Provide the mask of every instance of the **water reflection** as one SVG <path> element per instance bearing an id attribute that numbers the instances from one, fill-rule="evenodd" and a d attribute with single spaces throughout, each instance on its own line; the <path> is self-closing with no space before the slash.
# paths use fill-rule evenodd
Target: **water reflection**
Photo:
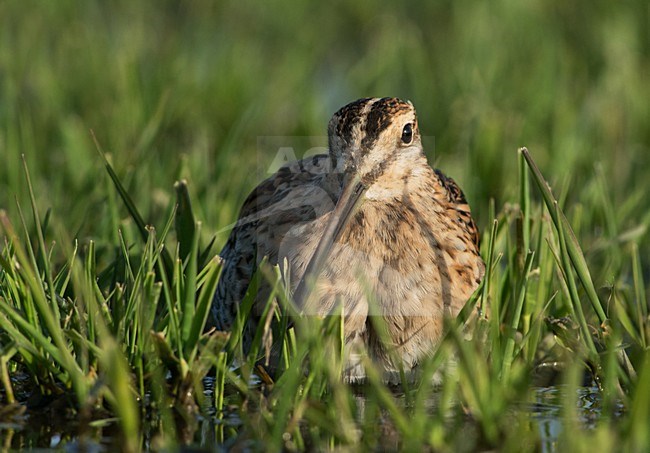
<path id="1" fill-rule="evenodd" d="M 119 447 L 119 429 L 114 419 L 83 423 L 61 412 L 47 408 L 35 410 L 31 409 L 22 414 L 18 409 L 14 415 L 0 417 L 0 449 L 4 451 L 39 448 L 72 451 L 96 452 L 111 451 Z M 228 449 L 234 446 L 256 448 L 249 438 L 251 433 L 245 433 L 244 426 L 239 414 L 237 404 L 226 403 L 222 412 L 214 410 L 213 392 L 214 379 L 206 379 L 204 398 L 199 413 L 191 424 L 177 416 L 177 432 L 183 432 L 191 447 L 204 451 L 212 450 L 219 446 Z M 529 421 L 539 433 L 541 452 L 559 451 L 558 444 L 563 429 L 564 403 L 573 400 L 562 385 L 534 388 L 532 403 L 521 407 L 521 411 L 529 415 Z M 399 435 L 393 427 L 390 417 L 371 410 L 377 420 L 366 420 L 367 399 L 361 388 L 356 391 L 355 398 L 357 409 L 356 417 L 359 424 L 376 423 L 381 437 L 379 445 L 399 447 L 400 443 Z M 596 387 L 578 387 L 576 411 L 580 425 L 588 429 L 593 428 L 602 414 L 601 397 Z M 145 448 L 156 448 L 160 427 L 159 420 L 153 419 L 143 422 L 143 436 Z M 404 408 L 405 402 L 404 393 L 394 392 L 395 402 Z M 435 392 L 426 404 L 432 411 L 440 397 Z"/>
<path id="2" fill-rule="evenodd" d="M 576 400 L 575 412 L 578 418 L 577 422 L 585 429 L 594 429 L 597 422 L 603 418 L 602 396 L 595 385 L 591 386 L 579 387 L 575 396 L 566 394 L 570 390 L 566 386 L 558 385 L 559 386 L 541 387 L 534 389 L 535 403 L 530 412 L 532 419 L 536 422 L 539 429 L 541 444 L 541 451 L 546 453 L 559 451 L 558 442 L 563 431 L 564 403 Z M 624 408 L 619 404 L 613 416 L 618 416 Z"/>

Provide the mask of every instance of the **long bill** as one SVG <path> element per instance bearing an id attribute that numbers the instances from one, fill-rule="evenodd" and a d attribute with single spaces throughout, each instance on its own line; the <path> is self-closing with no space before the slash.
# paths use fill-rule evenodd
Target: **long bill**
<path id="1" fill-rule="evenodd" d="M 367 188 L 363 183 L 359 177 L 355 176 L 347 182 L 326 226 L 324 233 L 297 286 L 293 299 L 299 308 L 304 308 L 308 296 L 327 259 L 331 252 L 332 246 L 339 238 L 346 225 L 353 216 Z"/>

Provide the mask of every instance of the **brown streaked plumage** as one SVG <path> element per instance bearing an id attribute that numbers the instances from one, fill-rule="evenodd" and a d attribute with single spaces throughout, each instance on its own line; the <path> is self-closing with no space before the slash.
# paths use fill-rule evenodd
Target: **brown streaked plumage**
<path id="1" fill-rule="evenodd" d="M 411 103 L 394 98 L 367 98 L 347 105 L 334 114 L 328 126 L 329 154 L 312 157 L 286 165 L 255 188 L 244 203 L 238 220 L 221 254 L 224 266 L 212 309 L 213 322 L 219 330 L 229 330 L 256 267 L 265 255 L 271 263 L 289 266 L 290 286 L 299 309 L 305 313 L 323 316 L 342 308 L 347 349 L 369 353 L 390 375 L 400 367 L 392 360 L 398 356 L 406 370 L 413 368 L 423 356 L 431 353 L 441 338 L 444 314 L 456 316 L 478 285 L 484 273 L 484 264 L 478 251 L 478 232 L 463 193 L 453 180 L 429 166 L 422 148 L 415 110 Z M 382 315 L 389 341 L 379 341 L 370 317 L 375 314 Z M 351 353 L 346 377 L 352 380 L 362 377 L 364 373 Z M 251 341 L 257 320 L 253 317 L 246 327 L 245 341 Z M 263 288 L 257 299 L 259 304 L 265 303 L 269 292 Z"/>

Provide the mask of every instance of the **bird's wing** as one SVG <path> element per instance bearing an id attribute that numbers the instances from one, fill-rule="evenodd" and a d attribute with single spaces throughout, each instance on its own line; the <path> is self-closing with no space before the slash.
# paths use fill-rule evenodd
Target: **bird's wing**
<path id="1" fill-rule="evenodd" d="M 318 214 L 313 203 L 309 204 L 309 197 L 304 195 L 312 191 L 325 173 L 328 158 L 325 154 L 304 159 L 284 166 L 257 186 L 246 199 L 240 211 L 239 217 L 220 255 L 223 260 L 223 267 L 213 302 L 212 313 L 215 326 L 220 330 L 229 330 L 235 318 L 238 307 L 245 295 L 258 264 L 264 256 L 268 257 L 271 264 L 278 264 L 278 250 L 287 231 L 298 222 L 313 220 Z M 324 186 L 315 188 L 322 193 Z"/>
<path id="2" fill-rule="evenodd" d="M 443 173 L 442 171 L 435 169 L 434 171 L 437 177 L 441 187 L 445 190 L 447 199 L 457 213 L 457 221 L 469 236 L 478 253 L 480 238 L 479 231 L 473 219 L 469 205 L 462 190 L 454 180 Z"/>

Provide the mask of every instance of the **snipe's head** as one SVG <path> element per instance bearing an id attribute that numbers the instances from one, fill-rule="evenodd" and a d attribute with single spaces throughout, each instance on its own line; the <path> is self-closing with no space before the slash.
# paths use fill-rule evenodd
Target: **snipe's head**
<path id="1" fill-rule="evenodd" d="M 364 98 L 348 104 L 335 113 L 329 123 L 328 132 L 330 155 L 337 171 L 343 171 L 347 176 L 357 175 L 367 188 L 389 167 L 399 160 L 407 161 L 415 155 L 422 155 L 422 148 L 415 109 L 411 103 L 395 98 Z"/>

